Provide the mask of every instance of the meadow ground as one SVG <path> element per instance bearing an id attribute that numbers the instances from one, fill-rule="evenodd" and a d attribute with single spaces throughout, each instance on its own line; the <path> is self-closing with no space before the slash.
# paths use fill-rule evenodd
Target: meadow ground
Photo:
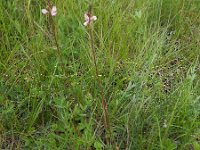
<path id="1" fill-rule="evenodd" d="M 53 17 L 41 14 L 41 9 L 47 6 L 46 0 L 0 0 L 0 149 L 36 149 L 99 150 L 103 149 L 138 150 L 200 150 L 200 65 L 199 61 L 200 51 L 200 0 L 93 0 L 93 14 L 97 16 L 97 20 L 93 22 L 89 28 L 84 26 L 84 14 L 88 9 L 89 0 L 52 0 L 52 4 L 57 5 L 57 15 Z M 102 99 L 105 99 L 107 110 L 102 108 Z M 94 50 L 96 59 L 96 68 L 94 61 Z M 93 40 L 92 45 L 90 36 L 92 32 Z"/>

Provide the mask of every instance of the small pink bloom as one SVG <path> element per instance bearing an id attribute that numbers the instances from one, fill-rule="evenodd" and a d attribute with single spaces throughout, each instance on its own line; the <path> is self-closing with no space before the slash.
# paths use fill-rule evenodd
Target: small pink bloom
<path id="1" fill-rule="evenodd" d="M 90 25 L 93 21 L 97 20 L 97 17 L 95 16 L 93 16 L 89 13 L 85 13 L 84 16 L 85 19 L 84 26 L 86 26 Z"/>
<path id="2" fill-rule="evenodd" d="M 57 12 L 57 10 L 56 6 L 53 6 L 51 10 L 50 9 L 51 13 L 51 16 L 56 16 Z M 45 15 L 49 13 L 50 12 L 46 9 L 42 9 L 42 13 Z"/>
<path id="3" fill-rule="evenodd" d="M 52 16 L 56 16 L 57 12 L 57 10 L 56 6 L 53 6 L 51 10 L 51 14 Z"/>
<path id="4" fill-rule="evenodd" d="M 89 24 L 90 20 L 90 19 L 87 13 L 85 13 L 84 16 L 85 20 L 84 25 L 87 26 Z"/>

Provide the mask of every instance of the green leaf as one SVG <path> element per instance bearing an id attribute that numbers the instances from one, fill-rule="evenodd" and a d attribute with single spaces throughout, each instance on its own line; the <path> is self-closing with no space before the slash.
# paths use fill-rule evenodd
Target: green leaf
<path id="1" fill-rule="evenodd" d="M 94 144 L 95 149 L 97 150 L 101 150 L 103 147 L 103 146 L 100 142 L 96 141 Z"/>

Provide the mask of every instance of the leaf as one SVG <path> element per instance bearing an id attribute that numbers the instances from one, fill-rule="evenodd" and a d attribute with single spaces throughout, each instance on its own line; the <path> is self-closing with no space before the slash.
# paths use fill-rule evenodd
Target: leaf
<path id="1" fill-rule="evenodd" d="M 196 140 L 194 143 L 193 141 L 193 146 L 194 150 L 200 150 L 200 145 Z"/>
<path id="2" fill-rule="evenodd" d="M 103 146 L 100 142 L 96 141 L 94 144 L 95 149 L 97 150 L 101 150 L 103 147 Z"/>

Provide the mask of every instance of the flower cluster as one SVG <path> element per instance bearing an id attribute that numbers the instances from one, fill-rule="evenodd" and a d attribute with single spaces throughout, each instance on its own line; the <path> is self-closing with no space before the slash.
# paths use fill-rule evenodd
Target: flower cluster
<path id="1" fill-rule="evenodd" d="M 56 16 L 57 12 L 57 10 L 56 6 L 53 6 L 52 9 L 51 7 L 49 11 L 46 9 L 42 9 L 42 13 L 46 15 L 47 14 L 49 13 L 50 10 L 51 16 Z"/>
<path id="2" fill-rule="evenodd" d="M 84 16 L 85 20 L 84 24 L 85 26 L 89 26 L 93 21 L 97 20 L 97 17 L 95 16 L 93 16 L 89 13 L 85 13 Z"/>

